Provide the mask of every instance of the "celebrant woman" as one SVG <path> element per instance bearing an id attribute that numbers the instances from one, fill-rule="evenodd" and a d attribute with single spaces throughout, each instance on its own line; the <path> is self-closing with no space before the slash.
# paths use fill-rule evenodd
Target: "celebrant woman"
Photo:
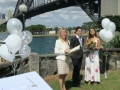
<path id="1" fill-rule="evenodd" d="M 89 34 L 87 38 L 86 39 L 86 45 L 87 51 L 85 61 L 85 80 L 88 84 L 89 85 L 90 85 L 92 81 L 95 85 L 98 83 L 100 83 L 100 70 L 99 66 L 100 68 L 99 63 L 99 54 L 100 44 L 100 40 L 97 36 L 96 32 L 94 28 L 92 28 L 89 30 Z"/>
<path id="2" fill-rule="evenodd" d="M 60 28 L 58 39 L 56 40 L 55 47 L 55 53 L 57 56 L 56 55 L 57 62 L 57 66 L 58 70 L 59 80 L 60 90 L 66 90 L 65 83 L 65 78 L 68 72 L 69 72 L 69 68 L 67 62 L 69 59 L 68 60 L 69 56 L 64 55 L 67 53 L 69 53 L 70 49 L 69 48 L 69 41 L 67 37 L 67 33 L 65 29 L 63 27 L 61 30 Z"/>

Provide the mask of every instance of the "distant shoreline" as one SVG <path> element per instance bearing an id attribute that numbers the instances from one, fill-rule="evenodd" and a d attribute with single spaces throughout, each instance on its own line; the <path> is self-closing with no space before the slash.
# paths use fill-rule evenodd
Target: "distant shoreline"
<path id="1" fill-rule="evenodd" d="M 43 34 L 45 35 L 41 34 L 43 35 L 33 35 L 33 37 L 37 37 L 46 36 L 58 36 L 58 34 Z M 68 36 L 75 36 L 75 34 L 68 34 Z M 87 34 L 83 34 L 82 36 L 87 36 Z"/>
<path id="2" fill-rule="evenodd" d="M 8 32 L 0 32 L 0 34 L 11 34 Z"/>
<path id="3" fill-rule="evenodd" d="M 58 34 L 40 34 L 38 35 L 33 35 L 33 37 L 37 37 L 46 36 L 58 36 Z M 11 33 L 5 32 L 1 32 L 0 34 L 9 34 Z M 83 36 L 87 36 L 89 34 L 85 33 L 83 34 L 81 35 Z M 68 34 L 68 36 L 75 36 L 75 34 Z"/>

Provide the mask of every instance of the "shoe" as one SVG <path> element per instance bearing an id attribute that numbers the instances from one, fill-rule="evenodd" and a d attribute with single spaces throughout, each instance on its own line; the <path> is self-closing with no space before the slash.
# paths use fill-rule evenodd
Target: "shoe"
<path id="1" fill-rule="evenodd" d="M 75 83 L 74 82 L 72 86 L 75 87 L 80 87 L 80 85 Z"/>
<path id="2" fill-rule="evenodd" d="M 82 83 L 78 82 L 77 84 L 80 85 Z"/>

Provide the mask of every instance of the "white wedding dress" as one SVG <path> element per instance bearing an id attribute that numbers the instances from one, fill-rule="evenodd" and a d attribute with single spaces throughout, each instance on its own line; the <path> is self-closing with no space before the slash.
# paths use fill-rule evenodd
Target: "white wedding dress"
<path id="1" fill-rule="evenodd" d="M 87 50 L 85 61 L 85 81 L 89 81 L 94 82 L 92 81 L 96 82 L 100 82 L 100 73 L 99 60 L 99 51 L 97 50 Z M 96 46 L 97 44 L 97 40 L 93 41 L 96 42 Z"/>

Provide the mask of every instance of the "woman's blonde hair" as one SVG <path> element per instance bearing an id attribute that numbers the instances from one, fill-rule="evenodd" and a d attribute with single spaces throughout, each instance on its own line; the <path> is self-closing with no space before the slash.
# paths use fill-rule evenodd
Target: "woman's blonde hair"
<path id="1" fill-rule="evenodd" d="M 66 37 L 65 40 L 68 44 L 68 38 L 66 29 L 62 28 L 59 30 L 59 34 L 58 37 L 62 42 L 63 40 L 61 36 L 61 33 L 64 32 L 66 33 Z"/>

